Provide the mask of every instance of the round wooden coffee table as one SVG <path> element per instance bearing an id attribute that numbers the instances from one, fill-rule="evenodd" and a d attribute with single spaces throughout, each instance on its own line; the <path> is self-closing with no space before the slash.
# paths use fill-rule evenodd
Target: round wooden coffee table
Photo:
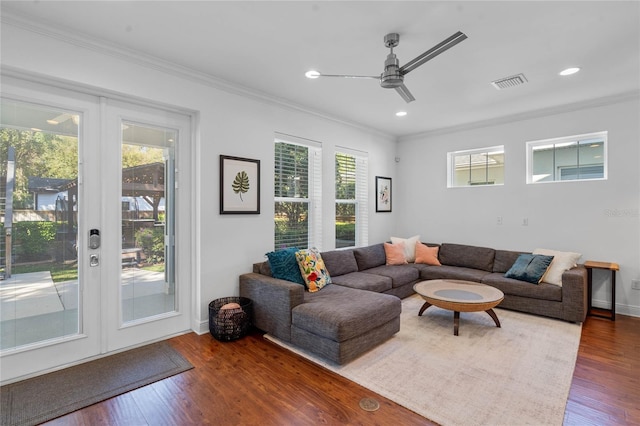
<path id="1" fill-rule="evenodd" d="M 493 287 L 478 283 L 460 280 L 442 279 L 437 280 L 430 280 L 419 282 L 414 285 L 414 290 L 424 298 L 425 302 L 417 315 L 421 316 L 426 309 L 433 305 L 454 312 L 454 335 L 458 337 L 459 322 L 460 312 L 474 312 L 485 311 L 494 321 L 497 327 L 501 327 L 500 321 L 492 308 L 498 305 L 504 298 L 503 292 Z"/>

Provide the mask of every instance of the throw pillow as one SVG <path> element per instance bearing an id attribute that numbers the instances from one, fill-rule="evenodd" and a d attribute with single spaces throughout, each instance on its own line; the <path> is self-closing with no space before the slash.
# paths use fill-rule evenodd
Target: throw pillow
<path id="1" fill-rule="evenodd" d="M 415 262 L 416 264 L 420 263 L 424 264 L 438 266 L 442 266 L 438 259 L 438 255 L 439 247 L 430 247 L 418 241 L 415 245 Z"/>
<path id="2" fill-rule="evenodd" d="M 536 249 L 532 254 L 539 254 L 553 256 L 554 258 L 551 264 L 542 280 L 542 281 L 560 286 L 562 286 L 562 274 L 566 271 L 576 266 L 578 261 L 582 255 L 579 253 L 567 252 L 545 249 Z"/>
<path id="3" fill-rule="evenodd" d="M 400 265 L 408 263 L 405 256 L 405 246 L 404 242 L 394 243 L 395 244 L 384 243 L 384 246 L 386 258 L 386 265 Z"/>
<path id="4" fill-rule="evenodd" d="M 538 255 L 532 254 L 520 254 L 509 270 L 505 273 L 505 277 L 536 284 L 542 281 L 542 279 L 553 259 L 553 256 Z"/>
<path id="5" fill-rule="evenodd" d="M 309 292 L 316 292 L 331 283 L 331 279 L 323 261 L 319 251 L 315 248 L 309 248 L 311 249 L 298 250 L 295 254 L 301 275 Z"/>
<path id="6" fill-rule="evenodd" d="M 421 236 L 418 235 L 408 238 L 391 237 L 391 241 L 394 245 L 401 242 L 404 243 L 405 257 L 407 262 L 415 262 L 415 243 L 420 241 L 420 237 Z"/>
<path id="7" fill-rule="evenodd" d="M 298 250 L 298 248 L 293 247 L 272 252 L 266 253 L 269 263 L 271 271 L 271 275 L 275 278 L 282 279 L 304 285 L 305 283 L 301 274 L 295 254 Z"/>

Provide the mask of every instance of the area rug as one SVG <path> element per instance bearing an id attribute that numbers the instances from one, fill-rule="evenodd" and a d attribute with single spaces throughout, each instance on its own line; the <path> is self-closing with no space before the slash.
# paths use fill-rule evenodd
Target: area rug
<path id="1" fill-rule="evenodd" d="M 193 368 L 194 367 L 166 342 L 159 342 L 37 377 L 0 387 L 1 405 L 1 425 L 35 425 L 55 418 L 96 403 Z"/>
<path id="2" fill-rule="evenodd" d="M 502 327 L 498 329 L 487 313 L 461 313 L 459 336 L 453 336 L 453 312 L 431 306 L 420 318 L 417 314 L 424 301 L 417 294 L 402 301 L 401 330 L 395 336 L 346 365 L 341 366 L 291 346 L 269 335 L 266 338 L 399 404 L 431 420 L 443 425 L 562 425 L 581 335 L 581 325 L 502 309 L 495 309 Z"/>

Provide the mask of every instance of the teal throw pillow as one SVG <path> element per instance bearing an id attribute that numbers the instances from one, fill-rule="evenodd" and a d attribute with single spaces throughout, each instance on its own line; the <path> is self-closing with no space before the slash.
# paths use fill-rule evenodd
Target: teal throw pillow
<path id="1" fill-rule="evenodd" d="M 304 285 L 306 285 L 302 277 L 296 258 L 295 253 L 300 249 L 293 247 L 267 253 L 267 255 L 272 275 L 275 278 L 282 279 Z"/>
<path id="2" fill-rule="evenodd" d="M 526 254 L 521 254 L 516 260 L 509 270 L 505 273 L 505 277 L 519 280 L 535 284 L 538 284 L 542 279 L 553 259 L 553 256 Z"/>

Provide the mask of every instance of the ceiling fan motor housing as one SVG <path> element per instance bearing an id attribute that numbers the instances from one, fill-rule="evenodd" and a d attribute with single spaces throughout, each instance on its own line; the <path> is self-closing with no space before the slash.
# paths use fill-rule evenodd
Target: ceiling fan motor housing
<path id="1" fill-rule="evenodd" d="M 391 52 L 387 57 L 385 64 L 385 68 L 383 73 L 381 76 L 381 86 L 384 88 L 397 88 L 403 84 L 404 76 L 400 73 L 400 69 L 398 61 L 396 55 Z"/>
<path id="2" fill-rule="evenodd" d="M 396 56 L 393 52 L 393 48 L 399 44 L 400 37 L 398 33 L 390 33 L 384 36 L 384 43 L 386 47 L 391 49 L 391 51 L 388 55 L 385 64 L 384 71 L 381 76 L 381 86 L 384 88 L 396 88 L 402 85 L 404 77 L 400 72 L 400 67 Z"/>

